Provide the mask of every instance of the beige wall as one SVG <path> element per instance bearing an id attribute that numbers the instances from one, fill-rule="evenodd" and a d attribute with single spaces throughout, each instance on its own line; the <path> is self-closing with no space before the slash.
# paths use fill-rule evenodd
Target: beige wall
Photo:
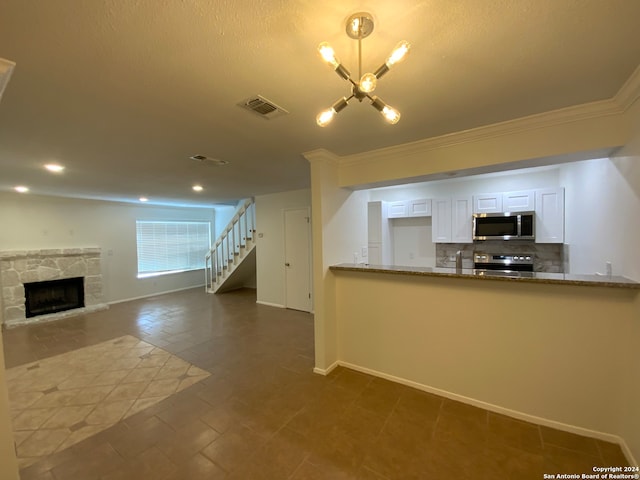
<path id="1" fill-rule="evenodd" d="M 630 334 L 640 318 L 640 290 L 520 283 L 485 280 L 405 276 L 365 273 L 335 272 L 336 304 L 340 361 L 488 404 L 527 415 L 607 434 L 619 435 L 624 433 L 616 429 L 617 413 L 626 400 L 619 394 L 628 383 L 626 353 L 636 344 Z"/>
<path id="2" fill-rule="evenodd" d="M 284 265 L 285 261 L 284 238 L 284 210 L 290 208 L 307 208 L 311 206 L 311 191 L 306 189 L 259 196 L 255 197 L 257 237 L 256 254 L 257 302 L 274 306 L 285 307 L 285 272 Z"/>
<path id="3" fill-rule="evenodd" d="M 627 351 L 627 357 L 625 361 L 625 382 L 622 389 L 621 402 L 617 420 L 619 434 L 624 438 L 634 455 L 636 460 L 640 463 L 640 309 L 638 309 L 629 330 L 628 335 L 632 342 L 632 348 Z M 639 98 L 628 112 L 632 127 L 633 139 L 611 159 L 618 169 L 619 167 L 635 193 L 636 212 L 640 207 L 640 100 Z M 631 228 L 625 231 L 639 232 L 638 226 L 639 217 L 630 221 L 635 223 L 635 229 Z M 636 234 L 633 240 L 636 248 L 640 240 Z M 635 268 L 638 273 L 638 258 L 636 257 Z"/>
<path id="4" fill-rule="evenodd" d="M 5 377 L 5 370 L 4 355 L 2 337 L 2 332 L 0 329 L 0 479 L 5 480 L 19 480 L 18 469 L 18 465 L 16 457 L 12 430 L 10 420 L 8 398 Z"/>
<path id="5" fill-rule="evenodd" d="M 112 302 L 204 285 L 204 270 L 200 270 L 146 278 L 137 279 L 136 220 L 193 220 L 214 222 L 215 209 L 163 207 L 34 195 L 21 195 L 14 193 L 0 193 L 0 226 L 0 250 L 17 250 L 84 247 L 102 247 L 103 290 L 106 302 Z"/>
<path id="6" fill-rule="evenodd" d="M 358 251 L 363 246 L 367 245 L 367 208 L 368 194 L 364 192 L 354 192 L 337 186 L 338 180 L 338 167 L 335 156 L 325 151 L 319 150 L 304 154 L 311 166 L 313 265 L 314 310 L 315 366 L 317 372 L 323 373 L 332 368 L 337 360 L 337 333 L 334 278 L 329 272 L 328 267 L 333 264 L 353 261 L 353 253 Z"/>

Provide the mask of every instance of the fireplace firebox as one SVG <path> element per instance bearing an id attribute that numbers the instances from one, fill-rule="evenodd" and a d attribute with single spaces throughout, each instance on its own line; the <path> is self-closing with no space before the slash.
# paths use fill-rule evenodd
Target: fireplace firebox
<path id="1" fill-rule="evenodd" d="M 85 307 L 84 290 L 84 277 L 75 277 L 49 281 L 26 283 L 24 284 L 25 292 L 25 303 L 26 311 L 25 315 L 27 318 L 79 308 Z"/>

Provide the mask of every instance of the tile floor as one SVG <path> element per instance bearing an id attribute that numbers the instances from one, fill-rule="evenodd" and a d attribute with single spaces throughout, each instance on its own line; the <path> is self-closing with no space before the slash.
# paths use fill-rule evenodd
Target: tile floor
<path id="1" fill-rule="evenodd" d="M 594 465 L 626 465 L 625 459 L 617 445 L 530 424 L 343 368 L 326 377 L 313 374 L 313 317 L 308 314 L 255 304 L 255 291 L 243 290 L 221 295 L 207 295 L 198 289 L 114 305 L 109 310 L 44 324 L 4 331 L 5 360 L 9 369 L 126 336 L 144 341 L 210 373 L 206 378 L 69 447 L 50 454 L 21 470 L 22 480 L 97 480 L 302 479 L 501 479 L 542 479 L 544 473 L 589 473 Z"/>
<path id="2" fill-rule="evenodd" d="M 11 410 L 11 417 L 20 468 L 33 464 L 44 456 L 63 450 L 168 397 L 208 377 L 209 373 L 163 350 L 129 335 L 95 345 L 82 348 L 9 369 L 6 374 Z"/>

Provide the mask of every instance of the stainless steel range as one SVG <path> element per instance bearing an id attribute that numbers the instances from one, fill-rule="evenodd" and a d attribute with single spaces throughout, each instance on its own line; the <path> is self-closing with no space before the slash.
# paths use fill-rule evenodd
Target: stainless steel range
<path id="1" fill-rule="evenodd" d="M 534 256 L 531 254 L 493 254 L 478 252 L 474 252 L 474 268 L 478 270 L 488 270 L 510 272 L 534 272 Z"/>

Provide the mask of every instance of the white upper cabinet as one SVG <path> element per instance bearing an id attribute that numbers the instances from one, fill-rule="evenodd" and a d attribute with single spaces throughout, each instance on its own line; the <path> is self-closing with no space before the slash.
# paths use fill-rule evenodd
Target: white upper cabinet
<path id="1" fill-rule="evenodd" d="M 525 190 L 527 191 L 504 192 L 490 193 L 474 195 L 473 213 L 494 213 L 511 212 L 534 211 L 535 207 L 535 190 Z"/>
<path id="2" fill-rule="evenodd" d="M 389 202 L 388 218 L 396 218 L 419 217 L 431 216 L 431 199 L 417 199 L 413 200 Z"/>
<path id="3" fill-rule="evenodd" d="M 502 193 L 502 203 L 504 212 L 510 212 L 535 211 L 535 190 L 524 190 L 526 191 L 508 192 Z"/>
<path id="4" fill-rule="evenodd" d="M 432 199 L 432 241 L 435 243 L 472 243 L 472 196 L 464 196 L 462 197 Z"/>
<path id="5" fill-rule="evenodd" d="M 408 201 L 396 201 L 388 203 L 388 218 L 404 218 L 408 216 Z"/>
<path id="6" fill-rule="evenodd" d="M 408 217 L 420 217 L 431 216 L 432 212 L 432 204 L 431 199 L 418 199 L 414 200 L 410 200 L 408 203 Z"/>
<path id="7" fill-rule="evenodd" d="M 473 210 L 472 205 L 472 196 L 465 196 L 463 197 L 455 197 L 452 201 L 452 243 L 472 243 L 472 214 Z"/>
<path id="8" fill-rule="evenodd" d="M 503 193 L 490 193 L 488 194 L 481 194 L 473 196 L 473 213 L 498 213 L 503 212 Z"/>
<path id="9" fill-rule="evenodd" d="M 452 233 L 452 224 L 451 207 L 452 203 L 450 198 L 437 198 L 432 200 L 432 239 L 433 243 L 451 243 Z"/>
<path id="10" fill-rule="evenodd" d="M 535 210 L 536 214 L 535 231 L 535 243 L 564 243 L 564 188 L 549 188 L 547 189 L 540 189 L 535 191 Z"/>

